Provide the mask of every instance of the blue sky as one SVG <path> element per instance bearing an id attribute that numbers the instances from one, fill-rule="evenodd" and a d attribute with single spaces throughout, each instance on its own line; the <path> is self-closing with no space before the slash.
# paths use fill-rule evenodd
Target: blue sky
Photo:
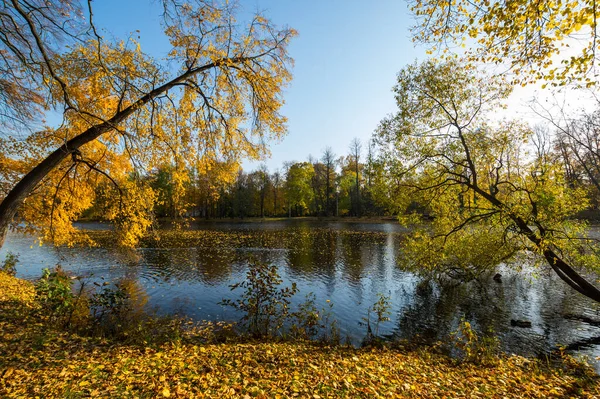
<path id="1" fill-rule="evenodd" d="M 320 157 L 323 149 L 329 145 L 337 155 L 346 155 L 351 138 L 357 137 L 366 143 L 379 121 L 395 109 L 392 89 L 397 72 L 405 65 L 424 56 L 425 49 L 413 47 L 409 29 L 412 21 L 405 2 L 396 0 L 361 1 L 357 0 L 240 0 L 241 5 L 245 12 L 261 11 L 277 25 L 288 25 L 300 33 L 293 41 L 289 50 L 295 61 L 291 86 L 286 91 L 283 112 L 288 118 L 289 133 L 282 141 L 271 145 L 272 156 L 266 163 L 271 171 L 280 167 L 284 161 L 303 161 L 311 154 Z M 94 11 L 97 24 L 116 36 L 123 37 L 139 29 L 142 48 L 158 57 L 163 56 L 169 48 L 162 34 L 159 23 L 159 3 L 146 0 L 94 0 Z M 251 169 L 258 165 L 245 162 L 245 169 Z"/>

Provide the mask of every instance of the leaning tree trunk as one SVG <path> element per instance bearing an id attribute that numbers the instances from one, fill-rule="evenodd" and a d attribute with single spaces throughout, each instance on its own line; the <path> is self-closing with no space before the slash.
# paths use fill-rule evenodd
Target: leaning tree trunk
<path id="1" fill-rule="evenodd" d="M 8 229 L 19 208 L 27 197 L 44 178 L 66 158 L 77 151 L 82 146 L 96 139 L 101 135 L 110 131 L 136 111 L 150 101 L 165 92 L 195 75 L 218 66 L 244 62 L 254 57 L 237 57 L 218 60 L 202 66 L 190 69 L 168 82 L 147 93 L 129 106 L 118 112 L 110 119 L 91 127 L 68 141 L 52 153 L 23 177 L 10 191 L 0 204 L 0 249 L 4 244 Z"/>
<path id="2" fill-rule="evenodd" d="M 509 216 L 519 229 L 519 233 L 523 235 L 540 250 L 547 262 L 556 274 L 566 283 L 572 288 L 583 295 L 597 302 L 600 302 L 600 291 L 597 287 L 590 283 L 557 254 L 553 249 L 544 246 L 541 238 L 532 230 L 524 219 L 509 211 Z M 475 185 L 470 186 L 479 194 L 496 207 L 500 209 L 507 209 L 505 205 L 494 196 L 481 189 Z"/>

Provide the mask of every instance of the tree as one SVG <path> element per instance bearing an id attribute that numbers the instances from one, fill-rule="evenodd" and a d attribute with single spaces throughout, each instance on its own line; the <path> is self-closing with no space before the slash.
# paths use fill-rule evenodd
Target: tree
<path id="1" fill-rule="evenodd" d="M 254 184 L 258 191 L 259 199 L 259 214 L 261 218 L 265 218 L 265 199 L 268 191 L 271 184 L 270 180 L 270 176 L 266 164 L 262 164 L 258 170 L 251 174 L 255 179 Z"/>
<path id="2" fill-rule="evenodd" d="M 516 75 L 515 81 L 525 83 L 537 79 L 544 79 L 560 86 L 573 80 L 589 87 L 596 84 L 597 64 L 598 8 L 594 0 L 557 2 L 549 1 L 514 1 L 460 0 L 452 2 L 442 2 L 430 0 L 410 0 L 410 6 L 417 19 L 417 24 L 413 29 L 415 41 L 433 45 L 432 52 L 453 45 L 464 46 L 474 44 L 467 51 L 467 58 L 473 62 L 486 62 L 494 64 L 507 62 Z M 570 54 L 557 63 L 552 60 L 563 52 Z"/>
<path id="3" fill-rule="evenodd" d="M 311 182 L 310 182 L 313 193 L 312 214 L 320 216 L 324 210 L 325 202 L 325 186 L 324 182 L 325 174 L 325 169 L 323 164 L 318 161 L 318 159 L 309 154 L 308 158 L 308 162 L 312 165 L 313 172 L 311 176 Z"/>
<path id="4" fill-rule="evenodd" d="M 286 175 L 286 194 L 290 210 L 292 209 L 296 209 L 296 216 L 302 216 L 305 210 L 309 208 L 314 196 L 311 183 L 315 172 L 313 166 L 310 162 L 299 162 L 290 165 Z"/>
<path id="5" fill-rule="evenodd" d="M 369 215 L 380 215 L 384 214 L 384 210 L 381 206 L 382 204 L 378 203 L 376 194 L 377 188 L 375 187 L 377 166 L 376 164 L 375 143 L 373 139 L 370 139 L 367 144 L 366 162 L 363 167 L 365 184 L 362 191 L 361 200 L 363 207 L 363 212 Z"/>
<path id="6" fill-rule="evenodd" d="M 321 160 L 324 166 L 324 170 L 326 183 L 325 195 L 326 199 L 326 204 L 325 208 L 327 217 L 332 214 L 332 205 L 331 201 L 332 193 L 332 183 L 335 178 L 335 155 L 330 147 L 326 147 L 323 151 Z"/>
<path id="7" fill-rule="evenodd" d="M 551 149 L 546 143 L 538 143 L 534 151 L 528 151 L 525 142 L 536 139 L 531 129 L 517 122 L 489 123 L 488 116 L 510 93 L 509 87 L 500 79 L 482 75 L 456 61 L 442 63 L 429 60 L 420 65 L 411 65 L 400 71 L 395 89 L 398 112 L 380 123 L 377 139 L 388 168 L 393 171 L 392 178 L 400 178 L 404 189 L 397 201 L 406 208 L 416 199 L 434 218 L 430 229 L 418 229 L 407 241 L 407 252 L 414 268 L 462 278 L 473 278 L 477 273 L 519 256 L 529 256 L 550 266 L 559 277 L 575 290 L 596 301 L 600 301 L 600 291 L 585 279 L 576 269 L 597 268 L 598 261 L 593 241 L 585 238 L 585 225 L 568 218 L 587 205 L 584 191 L 566 184 L 562 166 L 548 155 Z"/>
<path id="8" fill-rule="evenodd" d="M 585 112 L 574 118 L 571 112 L 567 112 L 563 109 L 547 109 L 538 104 L 535 111 L 546 120 L 554 130 L 554 141 L 555 150 L 561 158 L 565 169 L 565 173 L 570 184 L 586 187 L 596 207 L 600 201 L 600 109 L 592 112 Z"/>
<path id="9" fill-rule="evenodd" d="M 282 179 L 281 173 L 277 170 L 271 175 L 270 179 L 272 183 L 273 195 L 273 216 L 278 216 L 280 213 L 280 209 L 281 205 L 277 202 L 280 197 L 280 192 L 282 189 L 284 183 Z"/>
<path id="10" fill-rule="evenodd" d="M 196 205 L 198 215 L 207 218 L 218 216 L 225 216 L 218 212 L 219 201 L 225 193 L 226 189 L 234 185 L 240 166 L 238 162 L 232 160 L 206 163 L 205 161 L 199 160 L 194 166 L 195 183 L 193 189 L 197 195 L 193 195 L 189 202 Z"/>
<path id="11" fill-rule="evenodd" d="M 77 33 L 84 31 L 85 25 L 80 3 L 72 0 L 31 0 L 27 1 L 17 0 L 3 1 L 0 7 L 0 50 L 2 54 L 0 58 L 0 124 L 3 134 L 9 131 L 24 129 L 28 131 L 32 128 L 32 121 L 39 118 L 46 105 L 45 95 L 52 84 L 50 80 L 55 72 L 48 60 L 56 54 L 61 43 L 75 41 Z"/>
<path id="12" fill-rule="evenodd" d="M 63 113 L 63 124 L 57 128 L 36 131 L 23 142 L 10 136 L 2 141 L 6 154 L 18 154 L 2 161 L 2 180 L 9 181 L 0 206 L 0 246 L 4 241 L 7 229 L 21 224 L 40 229 L 45 238 L 69 243 L 70 223 L 95 200 L 94 187 L 99 177 L 112 183 L 115 206 L 105 216 L 117 225 L 122 244 L 134 245 L 150 224 L 150 214 L 155 196 L 141 178 L 158 164 L 172 164 L 183 180 L 190 162 L 210 163 L 235 160 L 243 156 L 259 160 L 266 152 L 265 141 L 285 134 L 285 118 L 278 113 L 282 103 L 282 91 L 291 77 L 289 69 L 292 62 L 287 53 L 288 42 L 296 33 L 290 29 L 278 29 L 258 14 L 245 26 L 235 21 L 235 7 L 229 4 L 198 0 L 183 4 L 164 0 L 164 28 L 172 47 L 164 64 L 144 53 L 134 40 L 111 42 L 97 34 L 90 1 L 87 21 L 79 17 L 77 24 L 70 23 L 71 18 L 81 13 L 77 3 L 66 0 L 44 1 L 13 0 L 2 3 L 0 42 L 3 58 L 0 62 L 0 87 L 6 81 L 3 104 L 7 118 L 19 111 L 25 97 L 35 99 L 27 111 L 42 107 Z"/>
<path id="13" fill-rule="evenodd" d="M 359 165 L 362 145 L 359 139 L 355 137 L 351 142 L 349 148 L 351 158 L 354 166 L 355 176 L 355 185 L 354 194 L 353 198 L 352 203 L 353 212 L 355 216 L 361 216 L 361 201 L 360 188 Z"/>

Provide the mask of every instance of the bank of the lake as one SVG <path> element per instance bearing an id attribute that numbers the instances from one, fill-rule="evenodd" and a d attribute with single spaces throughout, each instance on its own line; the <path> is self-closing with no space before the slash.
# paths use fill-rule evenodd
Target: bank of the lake
<path id="1" fill-rule="evenodd" d="M 65 332 L 50 325 L 35 312 L 36 300 L 32 283 L 0 273 L 0 396 L 8 398 L 25 397 L 51 397 L 64 398 L 93 397 L 219 397 L 282 397 L 336 398 L 341 397 L 506 397 L 510 398 L 539 397 L 570 397 L 593 398 L 600 395 L 598 376 L 589 368 L 576 363 L 569 357 L 554 365 L 518 356 L 501 356 L 485 366 L 467 362 L 458 362 L 429 349 L 408 350 L 388 349 L 361 349 L 323 346 L 305 342 L 236 342 L 212 343 L 190 334 L 157 345 L 132 345 L 114 340 L 93 338 Z"/>

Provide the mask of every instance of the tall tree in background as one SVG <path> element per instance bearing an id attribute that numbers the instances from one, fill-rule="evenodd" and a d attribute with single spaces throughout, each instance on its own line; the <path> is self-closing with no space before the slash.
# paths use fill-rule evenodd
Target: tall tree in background
<path id="1" fill-rule="evenodd" d="M 570 184 L 586 187 L 595 207 L 600 203 L 600 109 L 592 112 L 584 112 L 574 117 L 573 112 L 568 112 L 563 109 L 544 109 L 540 103 L 535 108 L 537 114 L 545 119 L 552 127 L 554 135 L 553 139 L 556 151 L 560 154 Z"/>
<path id="2" fill-rule="evenodd" d="M 286 175 L 286 194 L 290 210 L 289 215 L 303 216 L 306 210 L 308 210 L 313 202 L 314 198 L 314 192 L 311 185 L 315 173 L 312 162 L 300 162 L 291 164 Z"/>
<path id="3" fill-rule="evenodd" d="M 81 10 L 79 2 L 64 0 L 10 0 L 0 4 L 0 52 L 0 106 L 5 123 L 20 124 L 41 110 L 54 110 L 64 114 L 61 127 L 38 130 L 23 140 L 7 134 L 0 144 L 5 149 L 0 168 L 0 180 L 4 181 L 0 211 L 0 246 L 4 241 L 8 227 L 23 224 L 32 229 L 40 229 L 44 237 L 62 243 L 70 243 L 71 224 L 94 200 L 98 179 L 106 179 L 113 187 L 113 206 L 106 209 L 105 217 L 115 223 L 121 244 L 133 246 L 150 225 L 150 215 L 156 196 L 139 178 L 159 164 L 173 164 L 177 187 L 183 187 L 190 182 L 186 168 L 193 159 L 209 168 L 212 163 L 246 157 L 257 159 L 265 155 L 265 143 L 271 138 L 285 134 L 285 118 L 278 113 L 282 103 L 282 91 L 291 77 L 289 69 L 292 62 L 287 53 L 288 42 L 296 33 L 290 29 L 277 29 L 260 14 L 244 24 L 235 22 L 235 7 L 227 3 L 197 0 L 183 4 L 164 0 L 164 28 L 172 47 L 164 63 L 149 56 L 133 40 L 111 41 L 99 36 L 93 20 L 92 2 L 88 1 L 86 10 Z"/>
<path id="4" fill-rule="evenodd" d="M 330 147 L 326 147 L 323 151 L 321 160 L 324 166 L 325 177 L 326 181 L 325 195 L 326 199 L 326 204 L 325 208 L 327 216 L 331 216 L 332 212 L 332 184 L 335 177 L 335 155 Z"/>
<path id="5" fill-rule="evenodd" d="M 351 142 L 349 148 L 350 156 L 352 160 L 354 168 L 355 176 L 355 182 L 354 195 L 352 203 L 353 213 L 356 216 L 361 217 L 361 205 L 360 182 L 360 177 L 359 173 L 360 163 L 360 158 L 362 149 L 362 145 L 359 139 L 355 137 Z"/>
<path id="6" fill-rule="evenodd" d="M 266 164 L 262 164 L 257 172 L 257 183 L 259 191 L 260 205 L 260 217 L 263 218 L 265 217 L 265 201 L 269 188 L 270 182 L 269 178 L 270 176 Z"/>
<path id="7" fill-rule="evenodd" d="M 272 187 L 273 191 L 273 216 L 278 216 L 280 213 L 280 204 L 278 201 L 281 197 L 280 193 L 282 189 L 283 185 L 283 180 L 280 172 L 277 169 L 271 176 Z"/>

